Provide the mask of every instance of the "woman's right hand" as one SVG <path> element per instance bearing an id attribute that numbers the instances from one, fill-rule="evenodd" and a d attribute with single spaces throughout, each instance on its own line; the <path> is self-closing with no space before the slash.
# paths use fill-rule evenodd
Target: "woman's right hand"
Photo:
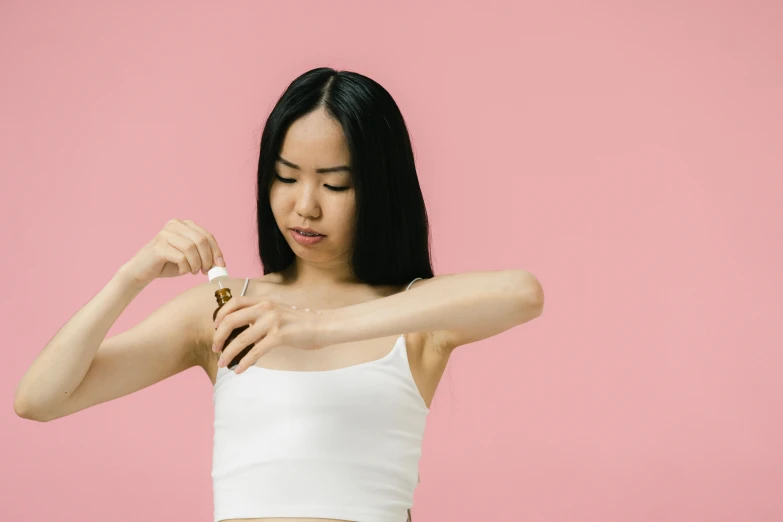
<path id="1" fill-rule="evenodd" d="M 190 273 L 194 275 L 201 271 L 204 275 L 214 266 L 226 266 L 222 253 L 213 235 L 190 220 L 173 220 L 168 221 L 161 231 L 123 266 L 125 273 L 141 284 L 147 284 L 158 278 L 176 277 Z"/>

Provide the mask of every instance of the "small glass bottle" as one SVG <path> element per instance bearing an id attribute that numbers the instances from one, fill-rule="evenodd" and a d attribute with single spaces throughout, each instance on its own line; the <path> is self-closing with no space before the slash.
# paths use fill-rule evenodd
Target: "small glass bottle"
<path id="1" fill-rule="evenodd" d="M 228 278 L 228 270 L 224 267 L 216 266 L 208 271 L 208 277 L 210 282 L 216 281 L 219 288 L 215 291 L 215 295 L 218 305 L 213 314 L 213 322 L 219 310 L 232 298 L 231 289 L 223 286 L 226 278 Z M 243 357 L 254 347 L 254 343 L 241 350 L 231 361 L 227 366 L 230 370 L 236 367 Z M 227 338 L 224 344 L 223 349 L 234 339 L 241 333 L 249 327 L 249 325 L 244 325 L 233 330 Z"/>

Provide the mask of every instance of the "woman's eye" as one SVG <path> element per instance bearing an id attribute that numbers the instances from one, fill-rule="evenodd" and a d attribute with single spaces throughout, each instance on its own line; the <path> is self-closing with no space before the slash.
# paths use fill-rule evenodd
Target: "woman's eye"
<path id="1" fill-rule="evenodd" d="M 350 187 L 336 187 L 328 185 L 323 185 L 330 190 L 337 192 L 347 191 Z M 296 182 L 296 180 L 292 178 L 286 178 L 282 177 L 278 174 L 274 174 L 281 182 L 290 184 Z"/>

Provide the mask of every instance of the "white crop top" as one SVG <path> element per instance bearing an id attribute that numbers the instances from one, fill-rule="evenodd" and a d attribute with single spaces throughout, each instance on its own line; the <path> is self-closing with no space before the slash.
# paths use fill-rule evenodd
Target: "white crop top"
<path id="1" fill-rule="evenodd" d="M 410 370 L 404 336 L 400 335 L 389 353 L 380 359 L 334 370 L 316 371 L 275 370 L 252 366 L 239 375 L 226 368 L 219 368 L 213 393 L 214 411 L 214 438 L 212 472 L 215 522 L 236 518 L 291 517 L 329 518 L 360 522 L 406 522 L 417 483 L 422 440 L 429 410 L 419 392 Z"/>

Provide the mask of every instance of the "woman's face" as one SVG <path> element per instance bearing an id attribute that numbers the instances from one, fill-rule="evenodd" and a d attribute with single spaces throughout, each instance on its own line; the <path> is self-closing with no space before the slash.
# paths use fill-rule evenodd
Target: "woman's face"
<path id="1" fill-rule="evenodd" d="M 277 225 L 295 254 L 308 262 L 329 264 L 349 262 L 352 250 L 355 209 L 355 196 L 350 169 L 350 157 L 346 141 L 340 125 L 320 109 L 295 121 L 288 130 L 275 165 L 275 175 L 270 190 L 270 203 Z M 305 244 L 307 240 L 297 241 L 291 228 L 310 228 L 325 236 L 313 244 Z M 335 169 L 330 172 L 317 172 L 323 169 Z"/>

